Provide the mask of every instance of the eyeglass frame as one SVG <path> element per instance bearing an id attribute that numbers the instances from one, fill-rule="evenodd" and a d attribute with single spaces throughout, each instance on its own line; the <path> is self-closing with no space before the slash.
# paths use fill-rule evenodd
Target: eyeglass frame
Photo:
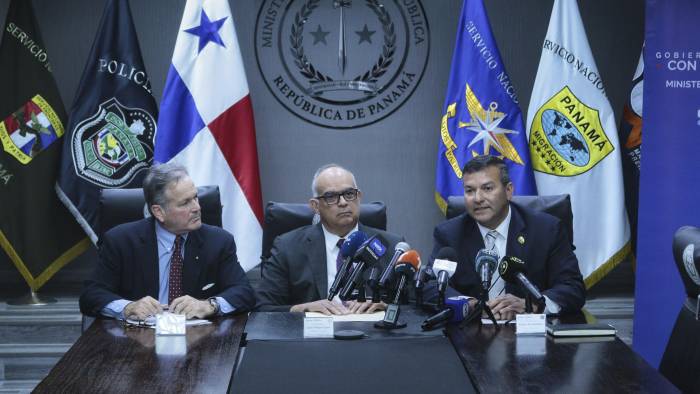
<path id="1" fill-rule="evenodd" d="M 337 205 L 340 201 L 341 195 L 345 201 L 349 202 L 357 200 L 358 197 L 361 191 L 357 188 L 349 188 L 340 192 L 327 192 L 322 195 L 313 197 L 314 199 L 319 200 L 323 200 L 325 204 L 330 206 L 333 205 Z M 346 193 L 351 193 L 350 196 L 355 195 L 351 198 L 347 198 Z M 328 199 L 333 197 L 335 201 L 333 202 L 329 202 Z"/>

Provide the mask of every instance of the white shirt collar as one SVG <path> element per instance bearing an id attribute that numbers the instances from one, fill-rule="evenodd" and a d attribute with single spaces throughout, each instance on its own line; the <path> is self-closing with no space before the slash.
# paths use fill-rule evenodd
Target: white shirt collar
<path id="1" fill-rule="evenodd" d="M 337 247 L 337 242 L 341 237 L 327 230 L 323 224 L 320 226 L 322 226 L 326 248 L 327 251 L 333 250 L 334 247 Z M 347 239 L 349 235 L 357 231 L 359 227 L 359 222 L 351 231 L 346 234 L 343 238 Z"/>
<path id="2" fill-rule="evenodd" d="M 510 221 L 511 219 L 511 211 L 510 204 L 508 204 L 508 212 L 506 216 L 502 222 L 494 229 L 500 236 L 507 240 Z M 492 230 L 484 226 L 477 222 L 477 225 L 482 236 L 482 238 L 485 238 L 487 233 L 488 233 Z"/>

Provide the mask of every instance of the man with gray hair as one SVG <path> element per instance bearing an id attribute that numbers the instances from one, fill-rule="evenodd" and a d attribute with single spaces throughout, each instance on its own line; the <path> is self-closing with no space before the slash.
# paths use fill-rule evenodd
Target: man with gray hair
<path id="1" fill-rule="evenodd" d="M 271 257 L 264 264 L 264 275 L 258 290 L 259 307 L 263 310 L 275 310 L 297 312 L 313 311 L 328 314 L 339 314 L 373 312 L 385 308 L 383 303 L 367 303 L 352 302 L 345 304 L 335 301 L 327 301 L 328 288 L 333 281 L 337 271 L 337 258 L 342 241 L 352 233 L 359 230 L 370 236 L 379 234 L 389 243 L 388 247 L 392 251 L 395 244 L 401 241 L 400 236 L 359 224 L 360 204 L 362 193 L 358 188 L 353 173 L 336 164 L 327 164 L 318 169 L 314 175 L 312 182 L 312 197 L 309 201 L 310 207 L 319 218 L 320 222 L 293 230 L 276 238 L 271 249 Z"/>
<path id="2" fill-rule="evenodd" d="M 85 282 L 85 288 L 80 298 L 81 312 L 93 316 L 99 314 L 120 319 L 131 318 L 141 320 L 161 312 L 167 307 L 171 313 L 185 314 L 188 318 L 202 318 L 250 310 L 255 304 L 254 293 L 237 259 L 235 242 L 231 234 L 220 228 L 203 224 L 196 188 L 185 167 L 174 164 L 161 164 L 150 168 L 143 182 L 144 197 L 152 217 L 117 226 L 106 233 L 101 239 L 98 263 L 91 278 Z"/>

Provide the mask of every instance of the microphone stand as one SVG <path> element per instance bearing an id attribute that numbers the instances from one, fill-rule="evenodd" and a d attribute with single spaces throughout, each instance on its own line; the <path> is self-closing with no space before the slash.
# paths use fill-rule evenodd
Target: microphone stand
<path id="1" fill-rule="evenodd" d="M 500 327 L 497 323 L 497 321 L 491 309 L 486 302 L 488 295 L 488 289 L 482 289 L 478 298 L 478 301 L 473 311 L 471 311 L 466 319 L 460 324 L 459 328 L 464 328 L 476 318 L 479 323 L 479 329 L 481 329 L 483 325 L 481 318 L 482 314 L 485 312 L 487 316 L 492 322 L 496 330 L 499 331 Z"/>

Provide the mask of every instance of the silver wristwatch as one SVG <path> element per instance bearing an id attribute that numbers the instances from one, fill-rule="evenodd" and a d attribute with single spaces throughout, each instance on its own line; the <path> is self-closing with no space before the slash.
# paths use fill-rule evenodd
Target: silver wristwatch
<path id="1" fill-rule="evenodd" d="M 219 315 L 220 311 L 220 306 L 218 301 L 216 297 L 210 297 L 209 299 L 208 297 L 208 301 L 214 308 L 214 315 Z"/>

